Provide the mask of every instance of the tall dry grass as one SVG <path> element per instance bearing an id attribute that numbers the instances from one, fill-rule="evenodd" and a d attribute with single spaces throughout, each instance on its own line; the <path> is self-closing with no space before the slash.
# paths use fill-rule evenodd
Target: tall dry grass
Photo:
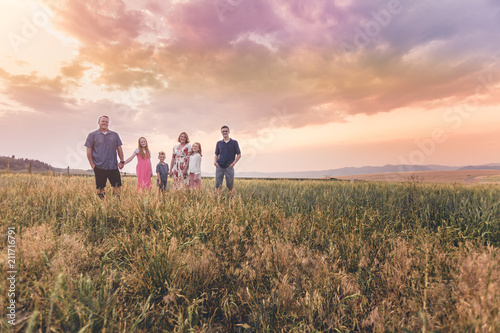
<path id="1" fill-rule="evenodd" d="M 500 188 L 493 186 L 472 186 L 407 183 L 354 183 L 323 181 L 296 181 L 236 180 L 236 197 L 213 195 L 213 180 L 204 180 L 201 192 L 168 192 L 161 196 L 154 190 L 136 194 L 135 180 L 126 177 L 121 199 L 110 194 L 101 202 L 94 193 L 92 178 L 10 174 L 0 176 L 1 231 L 4 236 L 9 225 L 16 227 L 18 240 L 18 322 L 13 331 L 122 332 L 176 332 L 199 331 L 215 332 L 362 331 L 375 332 L 398 331 L 461 331 L 500 332 Z M 1 330 L 11 329 L 2 313 Z M 0 244 L 5 254 L 6 236 Z M 5 283 L 0 292 L 6 298 Z"/>

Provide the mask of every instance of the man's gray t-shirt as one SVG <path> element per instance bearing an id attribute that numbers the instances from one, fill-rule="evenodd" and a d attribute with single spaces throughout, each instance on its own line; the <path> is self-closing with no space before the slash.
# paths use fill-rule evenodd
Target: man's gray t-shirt
<path id="1" fill-rule="evenodd" d="M 89 134 L 85 143 L 85 146 L 92 149 L 93 160 L 97 168 L 105 170 L 111 170 L 118 169 L 117 148 L 122 145 L 121 139 L 117 133 L 109 130 L 105 134 L 98 129 L 96 131 L 89 133 Z"/>

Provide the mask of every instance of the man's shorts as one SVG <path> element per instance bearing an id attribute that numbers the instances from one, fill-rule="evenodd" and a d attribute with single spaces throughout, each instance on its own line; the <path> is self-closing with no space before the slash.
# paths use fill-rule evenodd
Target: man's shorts
<path id="1" fill-rule="evenodd" d="M 226 178 L 226 185 L 229 189 L 233 189 L 234 179 L 234 168 L 230 168 L 230 167 L 226 168 L 222 168 L 220 166 L 216 167 L 216 188 L 218 188 L 222 186 L 224 175 Z"/>
<path id="2" fill-rule="evenodd" d="M 98 169 L 100 168 L 95 167 L 94 170 L 95 177 L 96 183 L 96 188 L 98 189 L 102 189 L 106 187 L 106 183 L 109 178 L 110 183 L 112 187 L 118 187 L 122 186 L 120 173 L 118 169 L 108 170 Z"/>

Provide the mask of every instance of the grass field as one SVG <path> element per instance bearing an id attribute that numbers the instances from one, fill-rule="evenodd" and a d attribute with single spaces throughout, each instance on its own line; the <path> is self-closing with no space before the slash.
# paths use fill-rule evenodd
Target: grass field
<path id="1" fill-rule="evenodd" d="M 405 332 L 500 332 L 500 187 L 493 185 L 425 184 L 417 181 L 404 183 L 264 180 L 236 180 L 236 196 L 230 199 L 226 193 L 217 198 L 213 193 L 213 179 L 204 179 L 201 192 L 168 192 L 160 197 L 155 191 L 136 194 L 134 178 L 125 179 L 121 199 L 110 194 L 101 202 L 94 193 L 93 178 L 38 175 L 5 174 L 0 176 L 1 260 L 1 331 L 38 332 L 347 332 Z M 9 325 L 7 314 L 7 252 L 9 227 L 16 232 L 16 326 Z"/>
<path id="2" fill-rule="evenodd" d="M 487 176 L 481 179 L 481 182 L 492 183 L 499 183 L 500 185 L 500 174 L 497 175 Z"/>
<path id="3" fill-rule="evenodd" d="M 357 179 L 371 181 L 381 181 L 404 182 L 415 180 L 422 182 L 437 183 L 450 183 L 473 184 L 481 182 L 497 183 L 500 184 L 500 170 L 457 170 L 453 171 L 427 171 L 405 172 L 384 173 L 344 176 L 336 177 L 345 180 Z"/>

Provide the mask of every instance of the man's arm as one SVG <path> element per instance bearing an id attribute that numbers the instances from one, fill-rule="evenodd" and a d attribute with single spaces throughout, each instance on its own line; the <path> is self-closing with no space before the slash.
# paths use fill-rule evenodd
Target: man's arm
<path id="1" fill-rule="evenodd" d="M 215 149 L 214 165 L 217 167 L 219 167 L 218 161 L 217 163 L 220 153 L 219 145 L 217 142 Z"/>
<path id="2" fill-rule="evenodd" d="M 87 146 L 86 151 L 87 158 L 92 169 L 96 168 L 95 167 L 95 164 L 93 160 L 92 152 L 92 148 L 88 147 Z"/>
<path id="3" fill-rule="evenodd" d="M 231 165 L 230 166 L 230 167 L 234 167 L 234 165 L 238 162 L 241 157 L 241 154 L 237 154 L 235 159 Z"/>
<path id="4" fill-rule="evenodd" d="M 231 164 L 230 166 L 231 168 L 235 166 L 235 165 L 239 160 L 241 157 L 241 150 L 240 150 L 238 142 L 236 140 L 235 145 L 235 151 L 234 151 L 236 155 L 235 159 Z"/>
<path id="5" fill-rule="evenodd" d="M 124 159 L 124 154 L 122 148 L 122 146 L 118 146 L 117 149 L 118 154 L 120 161 L 123 161 Z M 118 167 L 121 169 L 123 168 L 124 164 L 120 163 L 118 163 Z"/>

